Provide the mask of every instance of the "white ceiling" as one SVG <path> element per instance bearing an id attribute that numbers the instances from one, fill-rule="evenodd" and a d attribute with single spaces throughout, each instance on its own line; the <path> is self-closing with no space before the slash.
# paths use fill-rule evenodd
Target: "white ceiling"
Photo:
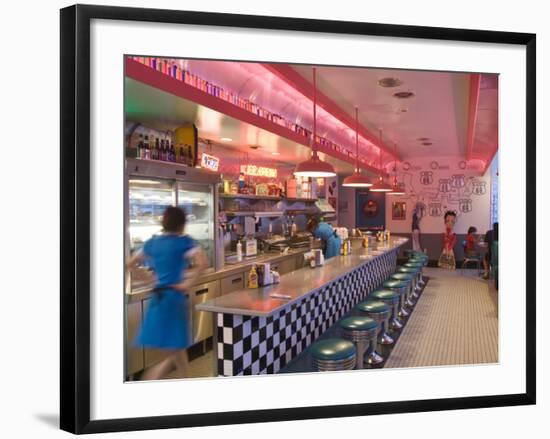
<path id="1" fill-rule="evenodd" d="M 356 105 L 359 109 L 359 122 L 376 135 L 382 129 L 384 141 L 391 146 L 396 141 L 399 156 L 406 160 L 416 157 L 464 155 L 466 143 L 469 83 L 470 74 L 439 72 L 330 67 L 320 66 L 316 68 L 318 89 L 332 99 L 338 106 L 352 116 Z M 392 88 L 385 88 L 378 85 L 379 80 L 387 77 L 397 78 L 402 81 L 402 85 Z M 303 77 L 311 81 L 312 73 L 312 66 L 293 66 Z M 398 99 L 392 95 L 399 91 L 410 91 L 414 93 L 414 97 L 406 99 Z M 424 137 L 429 138 L 433 145 L 424 147 L 418 139 Z"/>

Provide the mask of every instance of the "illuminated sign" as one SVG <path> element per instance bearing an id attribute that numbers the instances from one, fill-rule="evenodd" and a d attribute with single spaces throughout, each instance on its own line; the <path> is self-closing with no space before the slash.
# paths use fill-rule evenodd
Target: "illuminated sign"
<path id="1" fill-rule="evenodd" d="M 258 166 L 249 164 L 247 165 L 241 165 L 241 173 L 244 173 L 245 175 L 254 176 L 264 177 L 277 178 L 277 169 L 268 167 Z"/>
<path id="2" fill-rule="evenodd" d="M 201 167 L 204 168 L 208 169 L 212 171 L 218 171 L 219 167 L 220 160 L 216 157 L 205 153 L 202 154 L 201 163 Z"/>

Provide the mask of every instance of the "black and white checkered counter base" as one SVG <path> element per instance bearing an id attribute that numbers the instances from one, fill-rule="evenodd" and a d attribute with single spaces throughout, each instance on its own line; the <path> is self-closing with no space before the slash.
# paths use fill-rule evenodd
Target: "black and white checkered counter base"
<path id="1" fill-rule="evenodd" d="M 276 373 L 320 336 L 324 332 L 383 282 L 396 269 L 397 248 L 367 262 L 311 294 L 268 317 L 256 317 L 217 313 L 217 355 L 218 375 L 225 376 L 263 374 Z"/>

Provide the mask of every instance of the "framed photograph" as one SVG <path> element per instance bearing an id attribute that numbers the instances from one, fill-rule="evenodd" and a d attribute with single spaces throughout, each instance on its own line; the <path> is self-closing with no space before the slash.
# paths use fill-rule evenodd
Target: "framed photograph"
<path id="1" fill-rule="evenodd" d="M 395 220 L 405 220 L 406 218 L 406 203 L 404 202 L 393 202 L 392 205 L 392 219 Z"/>
<path id="2" fill-rule="evenodd" d="M 275 17 L 78 5 L 61 9 L 61 429 L 77 434 L 535 404 L 535 265 L 535 80 L 536 38 L 534 34 Z M 433 311 L 413 312 L 428 303 L 422 300 L 452 277 L 484 287 L 491 314 L 490 330 L 453 344 L 443 361 L 407 363 L 396 361 L 409 355 L 418 359 L 439 353 L 434 337 L 407 343 L 419 314 L 439 323 L 449 320 Z M 484 256 L 477 269 L 455 270 L 453 245 L 461 241 L 467 253 L 472 229 L 484 234 Z M 348 240 L 344 229 L 368 230 L 368 216 L 383 216 L 389 233 L 375 239 Z M 450 270 L 435 269 L 444 232 L 445 251 L 454 259 Z M 366 191 L 387 193 L 364 205 L 358 202 Z M 449 210 L 460 212 L 452 228 L 441 220 Z M 405 225 L 407 203 L 417 214 L 413 227 Z M 314 196 L 328 185 L 327 201 Z M 436 122 L 426 114 L 453 115 Z M 315 218 L 336 217 L 332 225 Z M 480 357 L 467 355 L 490 346 Z"/>

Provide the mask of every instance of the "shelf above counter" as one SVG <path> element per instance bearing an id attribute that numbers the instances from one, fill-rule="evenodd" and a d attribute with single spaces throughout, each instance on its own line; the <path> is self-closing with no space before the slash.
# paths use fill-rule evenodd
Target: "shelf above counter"
<path id="1" fill-rule="evenodd" d="M 280 217 L 284 215 L 283 211 L 262 212 L 250 211 L 222 211 L 229 217 L 233 217 L 254 216 L 259 218 L 263 217 L 265 218 L 268 217 Z"/>
<path id="2" fill-rule="evenodd" d="M 316 198 L 283 198 L 286 200 L 290 202 L 296 202 L 313 203 L 318 201 L 318 199 Z"/>
<path id="3" fill-rule="evenodd" d="M 259 200 L 278 201 L 299 202 L 310 203 L 314 203 L 319 200 L 316 198 L 295 198 L 289 197 L 267 196 L 262 195 L 240 194 L 231 194 L 221 193 L 219 197 L 226 199 L 240 199 Z"/>
<path id="4" fill-rule="evenodd" d="M 255 195 L 249 194 L 232 194 L 220 193 L 220 198 L 231 199 L 240 199 L 257 200 L 280 201 L 284 200 L 284 197 L 274 196 Z"/>

